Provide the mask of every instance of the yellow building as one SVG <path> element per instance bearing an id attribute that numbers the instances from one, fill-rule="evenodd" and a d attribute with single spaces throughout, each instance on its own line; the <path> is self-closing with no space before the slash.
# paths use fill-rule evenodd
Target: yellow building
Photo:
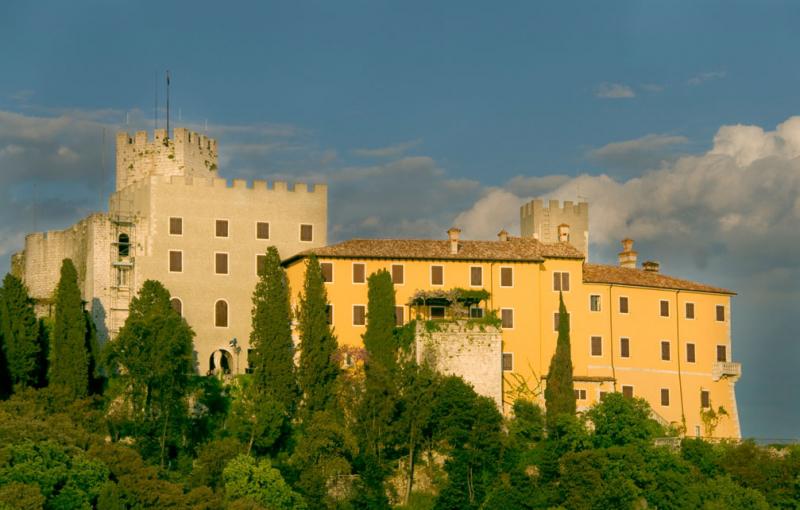
<path id="1" fill-rule="evenodd" d="M 685 426 L 687 435 L 740 437 L 734 385 L 740 374 L 740 364 L 731 362 L 730 291 L 660 274 L 657 263 L 647 263 L 639 270 L 630 240 L 620 255 L 621 267 L 585 263 L 584 254 L 566 242 L 545 243 L 533 238 L 511 237 L 503 230 L 496 241 L 460 241 L 458 229 L 450 229 L 448 240 L 352 240 L 300 253 L 284 261 L 292 290 L 302 289 L 306 257 L 313 252 L 319 258 L 326 282 L 332 323 L 341 345 L 360 346 L 366 325 L 367 276 L 381 269 L 389 270 L 395 285 L 399 324 L 415 318 L 444 318 L 448 311 L 437 305 L 408 306 L 417 290 L 486 289 L 490 297 L 468 312 L 474 317 L 493 309 L 502 321 L 502 358 L 484 360 L 503 371 L 506 410 L 523 381 L 533 390 L 545 375 L 556 346 L 559 291 L 570 314 L 572 355 L 578 410 L 589 408 L 607 392 L 618 391 L 646 399 L 662 422 Z M 723 407 L 727 413 L 714 428 L 703 423 L 701 410 Z"/>

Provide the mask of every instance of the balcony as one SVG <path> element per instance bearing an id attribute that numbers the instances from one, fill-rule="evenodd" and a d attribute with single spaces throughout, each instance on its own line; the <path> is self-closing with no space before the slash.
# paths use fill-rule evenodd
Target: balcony
<path id="1" fill-rule="evenodd" d="M 731 377 L 735 380 L 741 376 L 741 363 L 735 362 L 714 362 L 712 369 L 712 377 L 714 381 L 717 381 L 724 377 Z"/>

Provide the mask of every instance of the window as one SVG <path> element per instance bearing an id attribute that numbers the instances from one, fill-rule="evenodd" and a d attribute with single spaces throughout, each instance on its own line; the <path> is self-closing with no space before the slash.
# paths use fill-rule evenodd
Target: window
<path id="1" fill-rule="evenodd" d="M 513 287 L 513 268 L 509 267 L 500 267 L 500 287 Z"/>
<path id="2" fill-rule="evenodd" d="M 554 331 L 558 331 L 559 329 L 560 317 L 560 313 L 555 311 L 554 316 Z M 567 313 L 566 317 L 567 327 L 569 330 L 569 313 Z"/>
<path id="3" fill-rule="evenodd" d="M 353 283 L 361 284 L 365 283 L 365 272 L 366 272 L 364 263 L 353 263 L 352 268 L 352 279 Z"/>
<path id="4" fill-rule="evenodd" d="M 130 253 L 130 239 L 127 233 L 121 233 L 118 238 L 118 254 L 119 258 L 129 257 Z"/>
<path id="5" fill-rule="evenodd" d="M 472 306 L 471 308 L 470 306 L 470 312 L 469 314 L 470 318 L 475 319 L 479 319 L 484 317 L 484 309 L 480 307 L 476 306 Z"/>
<path id="6" fill-rule="evenodd" d="M 700 395 L 701 404 L 701 408 L 706 409 L 711 407 L 710 400 L 710 392 L 707 390 L 701 390 Z"/>
<path id="7" fill-rule="evenodd" d="M 228 253 L 215 253 L 215 273 L 218 274 L 224 274 L 222 275 L 228 274 Z"/>
<path id="8" fill-rule="evenodd" d="M 309 224 L 300 224 L 300 241 L 305 242 L 309 242 L 313 241 L 313 226 Z"/>
<path id="9" fill-rule="evenodd" d="M 602 401 L 604 400 L 608 392 L 606 391 L 599 391 L 599 400 Z"/>
<path id="10" fill-rule="evenodd" d="M 268 240 L 270 236 L 270 224 L 267 222 L 256 222 L 256 239 L 263 240 Z"/>
<path id="11" fill-rule="evenodd" d="M 669 301 L 665 300 L 661 300 L 660 303 L 660 316 L 663 317 L 669 317 Z"/>
<path id="12" fill-rule="evenodd" d="M 575 389 L 574 392 L 576 400 L 586 400 L 587 398 L 587 393 L 585 389 Z"/>
<path id="13" fill-rule="evenodd" d="M 723 305 L 716 305 L 716 321 L 723 322 L 725 321 L 725 306 Z"/>
<path id="14" fill-rule="evenodd" d="M 670 359 L 670 342 L 668 341 L 661 341 L 661 359 L 665 361 L 669 361 Z"/>
<path id="15" fill-rule="evenodd" d="M 262 276 L 266 274 L 267 256 L 265 255 L 256 255 L 256 272 L 257 276 Z"/>
<path id="16" fill-rule="evenodd" d="M 117 267 L 116 272 L 116 286 L 122 288 L 129 287 L 129 277 L 130 273 L 129 268 L 125 267 Z"/>
<path id="17" fill-rule="evenodd" d="M 169 253 L 169 272 L 182 272 L 182 251 L 170 250 Z"/>
<path id="18" fill-rule="evenodd" d="M 366 322 L 366 309 L 365 305 L 353 305 L 353 326 L 364 326 Z"/>
<path id="19" fill-rule="evenodd" d="M 590 348 L 592 356 L 602 356 L 602 338 L 598 336 L 592 336 L 590 340 Z"/>
<path id="20" fill-rule="evenodd" d="M 569 291 L 569 272 L 553 272 L 553 291 Z"/>
<path id="21" fill-rule="evenodd" d="M 470 267 L 470 285 L 474 287 L 479 287 L 483 285 L 482 280 L 482 267 L 476 266 L 472 266 L 474 267 Z"/>
<path id="22" fill-rule="evenodd" d="M 698 425 L 696 425 L 695 428 L 695 436 L 699 438 L 700 436 L 701 438 L 701 427 Z"/>
<path id="23" fill-rule="evenodd" d="M 445 306 L 429 306 L 430 316 L 431 319 L 443 319 L 445 316 Z"/>
<path id="24" fill-rule="evenodd" d="M 660 395 L 661 405 L 664 406 L 669 406 L 670 404 L 670 394 L 669 389 L 663 387 L 660 391 Z"/>
<path id="25" fill-rule="evenodd" d="M 402 306 L 395 306 L 395 321 L 397 326 L 401 326 L 405 324 L 404 315 L 404 307 Z"/>
<path id="26" fill-rule="evenodd" d="M 392 282 L 396 285 L 400 285 L 404 284 L 404 266 L 399 264 L 394 264 L 391 268 Z"/>
<path id="27" fill-rule="evenodd" d="M 215 304 L 215 327 L 228 327 L 228 303 L 223 300 L 218 300 Z"/>
<path id="28" fill-rule="evenodd" d="M 634 394 L 634 391 L 633 386 L 626 385 L 622 385 L 622 393 L 624 397 L 629 398 L 633 398 Z"/>
<path id="29" fill-rule="evenodd" d="M 720 362 L 726 362 L 728 361 L 727 356 L 727 349 L 725 345 L 717 345 L 717 361 Z"/>
<path id="30" fill-rule="evenodd" d="M 219 219 L 215 221 L 215 236 L 219 238 L 228 238 L 228 220 L 219 220 Z"/>
<path id="31" fill-rule="evenodd" d="M 687 362 L 691 363 L 695 363 L 696 359 L 695 343 L 687 343 L 686 346 L 686 358 Z"/>
<path id="32" fill-rule="evenodd" d="M 513 371 L 513 353 L 502 353 L 502 371 Z"/>
<path id="33" fill-rule="evenodd" d="M 630 358 L 630 339 L 626 337 L 620 337 L 620 357 L 625 358 Z"/>
<path id="34" fill-rule="evenodd" d="M 597 312 L 601 311 L 601 299 L 600 295 L 590 295 L 590 311 Z"/>
<path id="35" fill-rule="evenodd" d="M 332 325 L 333 323 L 333 305 L 327 303 L 326 308 L 326 321 L 328 325 Z"/>
<path id="36" fill-rule="evenodd" d="M 694 319 L 695 317 L 695 307 L 694 303 L 690 303 L 688 302 L 686 303 L 685 304 L 685 318 L 688 319 Z"/>
<path id="37" fill-rule="evenodd" d="M 629 300 L 627 296 L 620 296 L 619 299 L 619 313 L 624 314 L 628 314 L 629 312 Z"/>
<path id="38" fill-rule="evenodd" d="M 507 329 L 513 329 L 514 325 L 514 309 L 502 308 L 501 311 L 501 324 L 502 328 Z"/>
<path id="39" fill-rule="evenodd" d="M 435 265 L 431 267 L 431 285 L 443 285 L 443 266 Z"/>
<path id="40" fill-rule="evenodd" d="M 328 283 L 333 283 L 333 264 L 330 262 L 321 262 L 320 266 L 323 282 Z"/>
<path id="41" fill-rule="evenodd" d="M 174 297 L 170 299 L 170 304 L 172 308 L 177 314 L 182 316 L 183 315 L 182 308 L 182 303 L 180 299 Z"/>
<path id="42" fill-rule="evenodd" d="M 169 217 L 169 234 L 172 235 L 181 236 L 183 232 L 182 227 L 182 218 L 178 217 Z"/>

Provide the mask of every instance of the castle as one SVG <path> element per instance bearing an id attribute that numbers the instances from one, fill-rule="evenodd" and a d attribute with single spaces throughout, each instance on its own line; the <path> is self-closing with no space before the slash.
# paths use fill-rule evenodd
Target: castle
<path id="1" fill-rule="evenodd" d="M 557 340 L 559 296 L 563 296 L 569 316 L 577 409 L 586 410 L 610 391 L 647 399 L 660 422 L 675 425 L 691 436 L 741 437 L 734 385 L 741 374 L 741 364 L 732 361 L 730 302 L 733 291 L 662 274 L 658 262 L 648 261 L 639 266 L 632 240 L 624 240 L 618 265 L 589 264 L 589 206 L 584 203 L 533 200 L 520 208 L 521 237 L 515 237 L 502 230 L 495 241 L 462 241 L 459 228 L 451 228 L 443 240 L 355 239 L 327 246 L 327 188 L 323 185 L 228 181 L 218 178 L 216 141 L 178 128 L 172 137 L 158 129 L 151 141 L 144 132 L 117 135 L 117 190 L 110 196 L 108 213 L 94 213 L 67 230 L 27 235 L 24 250 L 13 257 L 12 266 L 28 286 L 40 314 L 48 313 L 62 258 L 70 257 L 76 263 L 84 298 L 101 332 L 112 339 L 126 319 L 130 301 L 145 279 L 161 280 L 173 295 L 173 305 L 196 331 L 195 346 L 199 371 L 245 372 L 248 359 L 239 359 L 238 345 L 246 357 L 250 328 L 251 296 L 267 246 L 275 245 L 283 257 L 295 308 L 304 279 L 306 258 L 313 253 L 320 261 L 329 301 L 328 317 L 342 345 L 361 347 L 367 319 L 367 275 L 383 268 L 390 273 L 395 286 L 397 325 L 417 319 L 417 360 L 431 360 L 440 371 L 463 376 L 478 392 L 494 399 L 506 412 L 516 396 L 540 395 Z M 727 411 L 713 427 L 709 416 L 721 407 Z M 497 322 L 481 321 L 496 312 Z"/>

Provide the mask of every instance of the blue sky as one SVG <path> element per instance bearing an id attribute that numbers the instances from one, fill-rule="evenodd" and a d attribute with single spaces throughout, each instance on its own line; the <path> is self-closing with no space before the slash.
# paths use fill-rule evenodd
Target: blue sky
<path id="1" fill-rule="evenodd" d="M 4 2 L 0 8 L 0 237 L 0 265 L 5 265 L 27 230 L 66 227 L 88 211 L 104 207 L 101 199 L 112 187 L 113 131 L 152 128 L 155 77 L 163 104 L 163 71 L 172 71 L 172 123 L 207 130 L 221 141 L 221 172 L 227 176 L 321 180 L 331 183 L 331 239 L 359 236 L 441 237 L 450 224 L 461 224 L 467 237 L 488 237 L 502 227 L 515 228 L 517 205 L 531 197 L 588 198 L 592 203 L 593 260 L 612 261 L 621 237 L 632 235 L 641 254 L 661 261 L 666 272 L 737 289 L 734 312 L 734 358 L 744 363 L 744 376 L 737 387 L 743 433 L 763 437 L 800 437 L 800 411 L 794 403 L 800 347 L 792 320 L 798 309 L 800 200 L 799 127 L 790 121 L 798 111 L 799 5 L 782 2 L 494 2 L 252 2 L 89 2 Z"/>

